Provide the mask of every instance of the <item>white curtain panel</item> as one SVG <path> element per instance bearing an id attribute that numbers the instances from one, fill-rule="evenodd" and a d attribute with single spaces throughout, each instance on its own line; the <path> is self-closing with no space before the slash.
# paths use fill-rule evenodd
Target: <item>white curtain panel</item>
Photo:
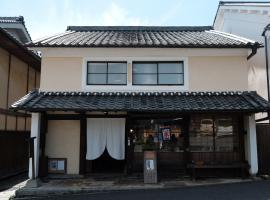
<path id="1" fill-rule="evenodd" d="M 107 145 L 106 145 L 109 155 L 113 158 L 117 160 L 124 160 L 125 156 L 125 119 L 123 118 L 108 118 L 104 120 L 106 121 L 107 134 Z"/>
<path id="2" fill-rule="evenodd" d="M 103 123 L 104 123 L 102 119 L 94 118 L 88 118 L 87 121 L 87 146 L 86 159 L 89 160 L 93 160 L 101 156 L 105 149 L 106 145 L 106 135 L 105 128 Z"/>
<path id="3" fill-rule="evenodd" d="M 125 118 L 87 118 L 87 147 L 86 160 L 92 160 L 96 159 L 101 156 L 107 146 L 108 152 L 112 158 L 119 160 L 123 160 L 125 157 Z"/>

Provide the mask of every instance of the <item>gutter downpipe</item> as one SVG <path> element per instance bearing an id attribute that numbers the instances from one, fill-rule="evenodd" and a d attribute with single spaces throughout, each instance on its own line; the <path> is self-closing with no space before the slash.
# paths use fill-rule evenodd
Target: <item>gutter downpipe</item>
<path id="1" fill-rule="evenodd" d="M 263 37 L 264 35 L 265 43 L 265 57 L 266 65 L 267 81 L 267 89 L 268 97 L 268 101 L 270 101 L 270 93 L 269 78 L 269 66 L 268 51 L 268 44 L 267 37 L 264 33 Z"/>
<path id="2" fill-rule="evenodd" d="M 259 47 L 252 47 L 251 51 L 252 49 L 252 52 L 248 55 L 247 60 L 248 60 L 254 56 L 257 52 L 257 48 Z"/>
<path id="3" fill-rule="evenodd" d="M 266 33 L 269 29 L 270 25 L 269 23 L 264 29 L 263 33 L 262 34 L 263 38 L 264 36 L 265 44 L 265 52 L 266 70 L 267 86 L 267 90 L 268 102 L 270 102 L 270 94 L 269 77 L 269 67 L 268 50 L 268 42 L 266 34 Z M 270 111 L 267 112 L 267 117 L 260 119 L 256 120 L 256 122 L 258 122 L 263 121 L 268 119 L 269 121 L 269 125 L 270 123 Z"/>

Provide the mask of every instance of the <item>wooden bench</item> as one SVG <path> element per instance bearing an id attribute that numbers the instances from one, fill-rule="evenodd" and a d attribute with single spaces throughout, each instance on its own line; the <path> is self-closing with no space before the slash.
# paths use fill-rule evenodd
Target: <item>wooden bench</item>
<path id="1" fill-rule="evenodd" d="M 222 164 L 215 163 L 207 164 L 201 164 L 191 163 L 186 166 L 188 167 L 186 168 L 191 169 L 192 176 L 192 180 L 196 180 L 197 176 L 197 170 L 200 169 L 241 169 L 241 174 L 242 178 L 246 178 L 246 172 L 249 168 L 250 167 L 248 163 L 242 162 L 240 163 Z"/>

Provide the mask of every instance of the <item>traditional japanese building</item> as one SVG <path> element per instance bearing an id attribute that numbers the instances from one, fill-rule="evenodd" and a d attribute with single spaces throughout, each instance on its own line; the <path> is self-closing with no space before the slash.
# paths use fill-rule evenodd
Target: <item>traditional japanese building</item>
<path id="1" fill-rule="evenodd" d="M 270 107 L 269 103 L 255 92 L 250 90 L 248 82 L 248 60 L 255 54 L 255 50 L 261 47 L 260 43 L 231 34 L 213 30 L 212 27 L 128 27 L 123 26 L 111 27 L 91 27 L 71 26 L 64 33 L 28 43 L 28 47 L 42 52 L 41 80 L 40 89 L 31 92 L 12 105 L 12 109 L 32 112 L 32 123 L 31 136 L 35 138 L 35 176 L 44 176 L 49 173 L 78 174 L 85 175 L 100 172 L 139 173 L 143 172 L 143 162 L 144 150 L 157 151 L 157 168 L 159 176 L 171 174 L 175 176 L 192 175 L 229 176 L 256 175 L 258 168 L 255 118 L 254 113 L 269 111 Z M 33 177 L 31 169 L 29 176 Z"/>

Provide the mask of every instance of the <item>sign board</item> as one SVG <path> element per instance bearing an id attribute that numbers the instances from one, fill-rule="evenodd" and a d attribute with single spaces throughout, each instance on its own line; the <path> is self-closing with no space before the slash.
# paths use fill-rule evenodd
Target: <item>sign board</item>
<path id="1" fill-rule="evenodd" d="M 144 183 L 157 183 L 157 155 L 155 151 L 145 151 L 144 154 Z"/>

